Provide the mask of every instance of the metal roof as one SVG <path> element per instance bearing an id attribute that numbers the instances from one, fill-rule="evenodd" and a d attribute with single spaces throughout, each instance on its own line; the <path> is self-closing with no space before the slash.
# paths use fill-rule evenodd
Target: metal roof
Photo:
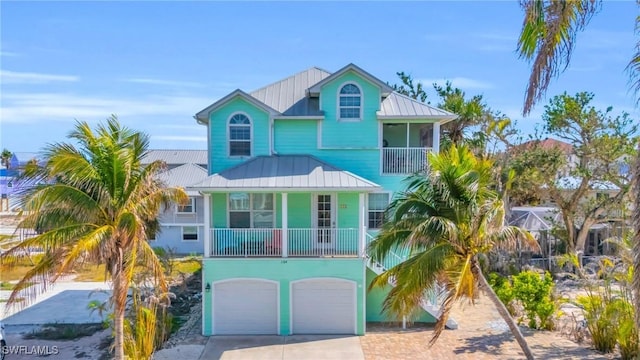
<path id="1" fill-rule="evenodd" d="M 166 183 L 169 187 L 185 187 L 202 181 L 207 177 L 208 173 L 205 169 L 198 165 L 190 163 L 185 164 L 158 174 L 158 178 Z M 188 191 L 188 195 L 196 195 L 197 193 Z"/>
<path id="2" fill-rule="evenodd" d="M 441 119 L 449 117 L 454 120 L 458 116 L 452 113 L 429 105 L 418 101 L 407 96 L 394 92 L 381 102 L 380 110 L 376 113 L 380 117 L 387 117 L 391 118 L 395 117 L 399 118 L 414 117 L 418 118 L 433 117 Z"/>
<path id="3" fill-rule="evenodd" d="M 276 110 L 270 106 L 258 100 L 240 89 L 237 89 L 232 92 L 221 99 L 215 102 L 204 109 L 197 113 L 195 117 L 200 124 L 208 123 L 209 119 L 209 114 L 237 97 L 240 97 L 253 104 L 257 107 L 262 109 L 266 112 L 272 115 L 278 115 L 279 111 Z"/>
<path id="4" fill-rule="evenodd" d="M 157 149 L 155 150 L 149 150 L 149 151 L 142 160 L 142 164 L 148 164 L 155 161 L 160 160 L 164 161 L 168 165 L 177 165 L 190 163 L 203 165 L 207 166 L 208 162 L 207 150 L 173 150 Z"/>
<path id="5" fill-rule="evenodd" d="M 319 94 L 321 88 L 327 83 L 336 78 L 349 71 L 353 71 L 357 73 L 364 78 L 380 88 L 382 96 L 386 96 L 394 91 L 392 87 L 387 84 L 364 70 L 356 65 L 352 63 L 350 63 L 329 76 L 318 82 L 309 87 L 309 92 L 313 94 Z"/>
<path id="6" fill-rule="evenodd" d="M 309 98 L 306 94 L 307 89 L 331 75 L 331 73 L 317 67 L 313 67 L 261 88 L 250 93 L 250 95 L 261 102 L 287 116 L 299 116 L 322 115 L 319 109 L 319 105 L 318 98 Z"/>
<path id="7" fill-rule="evenodd" d="M 314 157 L 306 155 L 274 155 L 270 156 L 259 156 L 217 174 L 212 175 L 200 182 L 189 186 L 189 190 L 212 191 L 263 191 L 267 190 L 298 191 L 330 190 L 335 191 L 372 191 L 380 188 L 379 185 L 347 171 L 341 170 Z"/>

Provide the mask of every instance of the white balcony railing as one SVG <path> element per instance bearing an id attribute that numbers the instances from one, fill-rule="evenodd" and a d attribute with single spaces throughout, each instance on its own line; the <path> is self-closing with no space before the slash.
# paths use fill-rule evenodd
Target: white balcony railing
<path id="1" fill-rule="evenodd" d="M 328 229 L 310 228 L 287 228 L 287 238 L 284 242 L 283 229 L 269 228 L 246 228 L 242 229 L 234 228 L 211 229 L 211 256 L 218 257 L 281 257 L 285 254 L 290 257 L 354 256 L 358 256 L 359 242 L 358 230 L 354 228 L 332 228 Z"/>
<path id="2" fill-rule="evenodd" d="M 427 163 L 427 153 L 433 150 L 432 148 L 420 147 L 386 147 L 381 150 L 382 162 L 382 174 L 409 174 L 426 169 Z"/>

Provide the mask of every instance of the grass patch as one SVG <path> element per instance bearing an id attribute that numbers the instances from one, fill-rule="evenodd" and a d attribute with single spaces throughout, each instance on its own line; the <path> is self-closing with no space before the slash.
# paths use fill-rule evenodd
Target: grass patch
<path id="1" fill-rule="evenodd" d="M 28 333 L 23 336 L 26 339 L 55 340 L 74 340 L 83 337 L 90 336 L 96 333 L 96 332 L 104 330 L 103 324 L 46 324 L 41 329 Z"/>
<path id="2" fill-rule="evenodd" d="M 104 265 L 87 265 L 77 271 L 77 275 L 74 281 L 89 282 L 102 282 L 106 281 L 106 274 Z"/>

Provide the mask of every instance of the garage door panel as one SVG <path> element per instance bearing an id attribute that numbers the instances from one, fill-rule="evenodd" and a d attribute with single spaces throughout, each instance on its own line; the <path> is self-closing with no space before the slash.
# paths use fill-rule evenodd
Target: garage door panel
<path id="1" fill-rule="evenodd" d="M 330 279 L 311 279 L 297 282 L 292 285 L 292 327 L 294 333 L 303 334 L 351 334 L 355 333 L 356 305 L 355 300 L 355 283 L 344 280 Z"/>
<path id="2" fill-rule="evenodd" d="M 258 280 L 239 280 L 214 284 L 213 302 L 214 324 L 214 334 L 277 334 L 277 328 L 278 320 L 277 315 L 278 293 L 277 284 Z"/>

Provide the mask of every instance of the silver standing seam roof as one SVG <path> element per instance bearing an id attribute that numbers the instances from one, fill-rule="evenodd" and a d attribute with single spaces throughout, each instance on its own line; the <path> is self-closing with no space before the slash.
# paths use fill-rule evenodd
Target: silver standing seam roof
<path id="1" fill-rule="evenodd" d="M 200 182 L 206 178 L 208 174 L 207 170 L 198 165 L 190 163 L 185 164 L 158 174 L 158 178 L 166 183 L 169 187 L 181 187 L 185 188 L 190 185 Z M 190 195 L 196 195 L 199 193 L 192 191 L 186 191 Z"/>
<path id="2" fill-rule="evenodd" d="M 267 190 L 296 191 L 322 190 L 343 191 L 372 191 L 380 189 L 379 185 L 347 171 L 339 169 L 312 156 L 306 155 L 274 155 L 270 156 L 259 156 L 233 167 L 208 177 L 202 181 L 188 186 L 188 190 L 205 191 L 263 191 Z"/>
<path id="3" fill-rule="evenodd" d="M 238 96 L 244 97 L 259 105 L 278 118 L 295 117 L 320 117 L 324 114 L 319 108 L 319 101 L 318 94 L 322 86 L 326 83 L 346 72 L 353 71 L 380 87 L 382 96 L 380 109 L 377 114 L 380 119 L 431 119 L 438 120 L 442 123 L 455 119 L 457 115 L 431 106 L 395 92 L 389 85 L 353 64 L 349 64 L 333 74 L 317 67 L 313 67 L 261 88 L 248 94 L 240 90 L 236 90 L 197 113 L 196 118 L 199 123 L 206 123 L 211 111 Z"/>
<path id="4" fill-rule="evenodd" d="M 307 89 L 313 85 L 330 76 L 331 73 L 317 67 L 313 67 L 261 88 L 250 93 L 250 95 L 259 101 L 280 112 L 285 116 L 304 116 L 323 115 L 319 108 L 319 103 L 317 97 L 312 98 L 307 96 Z"/>
<path id="5" fill-rule="evenodd" d="M 412 117 L 419 118 L 431 117 L 436 118 L 449 118 L 453 119 L 457 117 L 455 114 L 417 101 L 407 96 L 394 92 L 381 102 L 380 110 L 376 113 L 379 117 L 400 118 Z"/>
<path id="6" fill-rule="evenodd" d="M 169 165 L 177 165 L 189 163 L 207 165 L 208 163 L 208 156 L 207 150 L 150 150 L 146 156 L 142 160 L 142 164 L 149 164 L 160 159 Z"/>

